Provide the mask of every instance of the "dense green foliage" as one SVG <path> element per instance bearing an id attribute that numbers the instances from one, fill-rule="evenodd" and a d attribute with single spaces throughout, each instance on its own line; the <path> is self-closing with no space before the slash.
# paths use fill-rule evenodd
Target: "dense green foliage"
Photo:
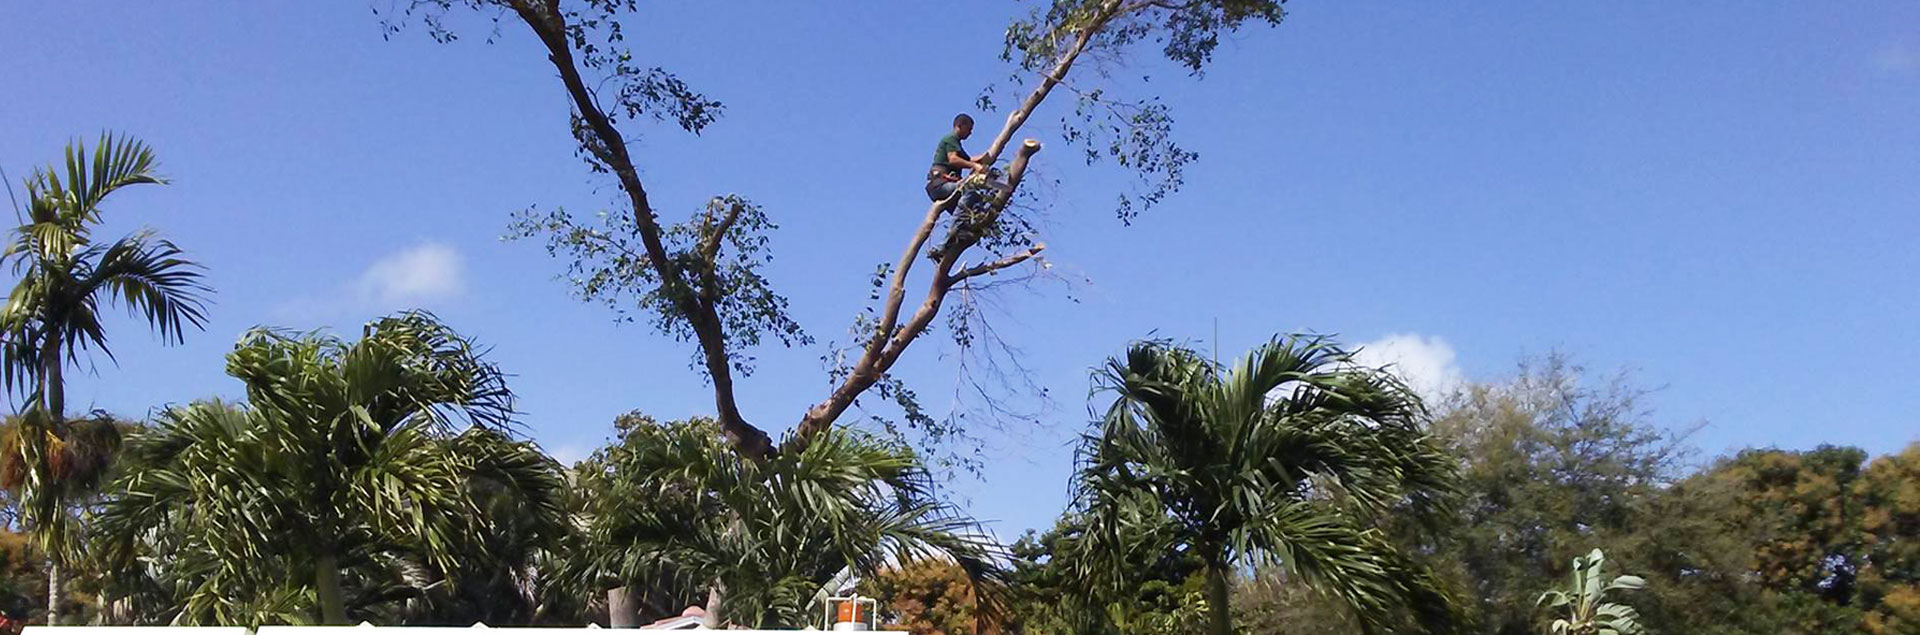
<path id="1" fill-rule="evenodd" d="M 1129 575 L 1125 584 L 1086 585 L 1072 556 L 1082 551 L 1087 527 L 1085 515 L 1070 513 L 1046 533 L 1028 533 L 1012 545 L 1014 610 L 1007 620 L 1015 632 L 1054 633 L 1077 633 L 1089 635 L 1198 635 L 1206 624 L 1206 565 L 1194 551 L 1137 551 L 1123 555 Z"/>
<path id="2" fill-rule="evenodd" d="M 882 616 L 886 621 L 916 635 L 974 635 L 982 631 L 974 587 L 963 569 L 954 563 L 941 559 L 926 558 L 903 563 L 862 582 L 857 591 L 862 595 L 882 599 Z"/>
<path id="3" fill-rule="evenodd" d="M 1636 609 L 1647 633 L 1731 634 L 1764 632 L 1797 634 L 1898 633 L 1913 623 L 1911 599 L 1920 570 L 1909 546 L 1920 533 L 1914 512 L 1920 444 L 1870 461 L 1858 449 L 1825 447 L 1808 451 L 1750 450 L 1706 464 L 1689 462 L 1685 440 L 1650 420 L 1640 392 L 1621 376 L 1595 381 L 1561 357 L 1528 362 L 1511 381 L 1467 386 L 1436 418 L 1432 429 L 1462 466 L 1460 518 L 1437 534 L 1414 536 L 1402 530 L 1397 539 L 1416 548 L 1465 597 L 1476 632 L 1518 635 L 1542 632 L 1548 617 L 1533 605 L 1540 593 L 1565 586 L 1570 559 L 1598 546 L 1622 569 L 1646 579 L 1646 588 L 1616 600 Z M 1236 607 L 1246 616 L 1269 616 L 1278 633 L 1329 632 L 1284 626 L 1337 608 L 1267 574 L 1245 585 L 1266 590 L 1263 602 Z"/>
<path id="4" fill-rule="evenodd" d="M 1457 516 L 1437 528 L 1387 518 L 1391 538 L 1431 567 L 1468 616 L 1464 632 L 1527 635 L 1547 632 L 1556 614 L 1535 605 L 1542 592 L 1565 589 L 1575 573 L 1569 562 L 1603 547 L 1611 569 L 1644 579 L 1644 588 L 1607 598 L 1638 613 L 1637 622 L 1649 633 L 1840 635 L 1913 633 L 1920 587 L 1914 542 L 1920 538 L 1920 443 L 1892 455 L 1870 458 L 1858 449 L 1825 447 L 1804 451 L 1755 449 L 1708 462 L 1691 461 L 1683 437 L 1651 419 L 1641 392 L 1624 377 L 1593 378 L 1560 356 L 1526 362 L 1508 381 L 1469 385 L 1438 408 L 1430 429 L 1459 467 Z M 1204 565 L 1191 551 L 1143 550 L 1125 555 L 1130 584 L 1088 596 L 1068 559 L 1085 533 L 1085 518 L 1070 512 L 1052 531 L 1025 536 L 1014 544 L 1009 632 L 1181 635 L 1203 633 Z M 1238 633 L 1273 635 L 1362 632 L 1352 611 L 1278 566 L 1238 570 L 1231 605 Z M 941 624 L 950 609 L 942 604 L 919 619 Z"/>
<path id="5" fill-rule="evenodd" d="M 513 402 L 499 370 L 481 359 L 472 344 L 426 314 L 407 314 L 371 323 L 362 339 L 350 344 L 328 336 L 256 330 L 247 334 L 228 357 L 228 372 L 246 385 L 246 406 L 209 402 L 168 409 L 129 446 L 125 472 L 100 515 L 102 557 L 118 569 L 117 580 L 139 613 L 164 622 L 217 623 L 300 621 L 341 624 L 442 580 L 455 589 L 467 581 L 451 577 L 503 554 L 487 548 L 504 535 L 552 536 L 561 524 L 559 474 L 552 460 L 506 435 Z M 482 507 L 502 504 L 496 497 L 512 502 L 504 516 L 482 514 Z M 529 519 L 535 527 L 503 526 Z"/>
<path id="6" fill-rule="evenodd" d="M 817 601 L 844 569 L 871 576 L 886 564 L 939 556 L 956 564 L 969 584 L 997 582 L 996 548 L 971 522 L 935 497 L 927 472 L 913 452 L 898 443 L 852 430 L 830 432 L 798 453 L 786 453 L 763 462 L 731 460 L 733 451 L 712 420 L 659 424 L 644 416 L 629 415 L 616 422 L 619 438 L 583 464 L 577 474 L 585 529 L 573 555 L 585 586 L 596 591 L 616 587 L 648 589 L 652 597 L 640 598 L 654 617 L 676 615 L 687 604 L 710 602 L 709 590 L 719 589 L 721 612 L 733 623 L 750 626 L 804 627 L 818 612 Z"/>
<path id="7" fill-rule="evenodd" d="M 1003 554 L 935 495 L 919 457 L 896 441 L 844 429 L 768 461 L 732 461 L 732 447 L 709 420 L 660 424 L 637 414 L 616 421 L 617 439 L 569 472 L 514 434 L 503 376 L 466 340 L 423 313 L 372 322 L 360 341 L 263 330 L 248 333 L 229 358 L 229 370 L 247 386 L 246 404 L 206 402 L 164 410 L 144 429 L 98 417 L 69 422 L 74 443 L 60 447 L 62 469 L 111 477 L 97 500 L 73 508 L 97 546 L 74 563 L 67 609 L 113 623 L 252 623 L 368 620 L 409 624 L 575 624 L 604 615 L 607 589 L 634 588 L 649 618 L 716 601 L 730 624 L 792 626 L 809 624 L 819 597 L 860 576 L 905 627 L 927 633 L 1001 632 L 1154 635 L 1202 634 L 1225 605 L 1236 633 L 1427 632 L 1448 627 L 1457 609 L 1465 632 L 1539 633 L 1560 617 L 1534 601 L 1572 579 L 1602 578 L 1573 557 L 1599 547 L 1645 587 L 1605 601 L 1633 609 L 1646 633 L 1911 633 L 1920 591 L 1920 444 L 1881 458 L 1850 448 L 1747 450 L 1707 464 L 1689 463 L 1683 440 L 1650 420 L 1637 390 L 1621 378 L 1595 382 L 1559 357 L 1524 365 L 1512 381 L 1468 386 L 1429 417 L 1392 378 L 1355 365 L 1326 340 L 1276 340 L 1228 369 L 1174 346 L 1147 342 L 1110 363 L 1100 382 L 1116 400 L 1087 436 L 1074 506 L 1049 533 L 1026 535 Z M 45 598 L 34 544 L 8 532 L 0 556 L 10 574 L 0 609 L 22 618 Z M 1385 569 L 1424 588 L 1368 586 L 1366 574 Z M 1580 602 L 1549 603 L 1577 634 Z M 1408 618 L 1432 597 L 1448 619 Z M 16 529 L 22 505 L 9 493 L 3 513 Z M 325 585 L 337 583 L 338 614 L 323 597 Z"/>
<path id="8" fill-rule="evenodd" d="M 1459 524 L 1433 547 L 1436 567 L 1449 571 L 1478 598 L 1473 609 L 1484 632 L 1511 634 L 1536 632 L 1534 601 L 1541 592 L 1559 585 L 1568 561 L 1600 546 L 1638 571 L 1637 551 L 1620 549 L 1617 537 L 1650 527 L 1648 503 L 1677 476 L 1685 458 L 1679 440 L 1644 420 L 1639 392 L 1619 378 L 1592 385 L 1566 360 L 1550 358 L 1525 364 L 1516 378 L 1503 384 L 1470 386 L 1434 421 L 1434 432 L 1462 464 Z"/>

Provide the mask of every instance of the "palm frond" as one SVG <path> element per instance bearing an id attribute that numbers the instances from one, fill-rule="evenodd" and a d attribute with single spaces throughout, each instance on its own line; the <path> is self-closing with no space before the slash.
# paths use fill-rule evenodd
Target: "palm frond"
<path id="1" fill-rule="evenodd" d="M 374 400 L 424 416 L 443 428 L 454 423 L 447 415 L 457 414 L 471 424 L 506 430 L 515 414 L 513 395 L 506 386 L 505 375 L 497 366 L 484 360 L 484 350 L 448 327 L 428 312 L 412 311 L 374 321 L 367 326 L 363 337 L 343 358 L 345 373 L 394 372 L 400 381 L 385 399 Z M 377 370 L 359 368 L 361 363 L 385 366 Z M 396 365 L 397 359 L 409 362 Z"/>
<path id="2" fill-rule="evenodd" d="M 166 341 L 177 344 L 183 341 L 186 327 L 204 328 L 206 295 L 211 289 L 204 284 L 199 265 L 183 258 L 184 252 L 170 241 L 154 238 L 150 232 L 140 232 L 122 239 L 104 248 L 93 251 L 92 265 L 78 284 L 78 293 L 86 298 L 102 292 L 125 305 L 128 310 L 144 317 L 150 326 Z M 98 343 L 104 350 L 104 340 Z"/>
<path id="3" fill-rule="evenodd" d="M 142 142 L 127 136 L 103 132 L 92 153 L 90 162 L 85 144 L 70 144 L 66 153 L 66 198 L 72 201 L 62 215 L 62 223 L 74 226 L 99 222 L 100 204 L 113 192 L 132 185 L 165 183 L 153 172 L 157 162 L 151 149 Z"/>

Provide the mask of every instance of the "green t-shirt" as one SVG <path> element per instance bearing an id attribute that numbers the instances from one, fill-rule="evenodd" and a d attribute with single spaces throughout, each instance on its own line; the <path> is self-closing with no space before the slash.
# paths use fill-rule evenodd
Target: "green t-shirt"
<path id="1" fill-rule="evenodd" d="M 933 162 L 933 166 L 935 173 L 943 173 L 947 172 L 958 173 L 961 169 L 948 163 L 949 153 L 957 153 L 963 156 L 967 155 L 957 134 L 948 134 L 940 139 L 935 151 Z"/>

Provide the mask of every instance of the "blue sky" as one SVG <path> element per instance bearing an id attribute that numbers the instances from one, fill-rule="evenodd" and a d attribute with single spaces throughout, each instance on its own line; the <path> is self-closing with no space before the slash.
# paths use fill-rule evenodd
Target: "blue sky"
<path id="1" fill-rule="evenodd" d="M 985 478 L 955 481 L 954 492 L 1004 534 L 1049 523 L 1064 499 L 1072 436 L 1086 421 L 1088 369 L 1148 333 L 1211 342 L 1233 355 L 1277 332 L 1311 329 L 1390 349 L 1425 381 L 1502 378 L 1521 356 L 1562 349 L 1595 369 L 1630 368 L 1653 395 L 1658 421 L 1709 424 L 1694 440 L 1708 455 L 1750 445 L 1852 444 L 1887 453 L 1919 438 L 1920 258 L 1920 6 L 1912 3 L 1406 3 L 1297 1 L 1286 24 L 1234 35 L 1202 81 L 1167 75 L 1151 84 L 1174 109 L 1181 142 L 1201 154 L 1184 191 L 1128 228 L 1113 220 L 1109 202 L 1124 182 L 1113 170 L 1086 170 L 1042 127 L 1041 167 L 1058 180 L 1047 227 L 1050 261 L 1075 284 L 1007 295 L 999 319 L 1053 398 L 1046 425 L 989 433 Z M 203 261 L 218 292 L 208 328 L 181 347 L 160 347 L 129 318 L 112 330 L 118 360 L 75 375 L 68 402 L 137 415 L 163 404 L 239 393 L 220 356 L 252 324 L 355 331 L 366 318 L 418 304 L 488 345 L 513 378 L 530 431 L 553 452 L 577 457 L 607 438 L 613 414 L 636 408 L 667 418 L 705 413 L 711 398 L 688 364 L 690 348 L 572 299 L 539 245 L 499 241 L 510 213 L 533 206 L 601 210 L 618 194 L 573 158 L 564 97 L 536 45 L 510 22 L 498 43 L 435 44 L 416 31 L 386 41 L 366 2 L 12 3 L 0 10 L 0 165 L 15 182 L 73 140 L 113 128 L 154 145 L 173 184 L 120 194 L 109 213 L 112 234 L 152 225 Z M 996 62 L 1000 30 L 1021 5 L 867 2 L 822 9 L 811 3 L 650 3 L 632 32 L 644 62 L 669 67 L 727 108 L 704 136 L 645 127 L 635 151 L 662 215 L 677 219 L 719 193 L 748 195 L 780 222 L 770 276 L 791 299 L 794 316 L 821 341 L 842 339 L 875 264 L 893 258 L 925 207 L 918 177 L 947 119 L 1007 69 Z M 766 349 L 739 393 L 750 420 L 782 428 L 828 389 L 815 349 Z M 902 366 L 934 408 L 948 407 L 955 383 L 951 351 L 931 340 Z"/>

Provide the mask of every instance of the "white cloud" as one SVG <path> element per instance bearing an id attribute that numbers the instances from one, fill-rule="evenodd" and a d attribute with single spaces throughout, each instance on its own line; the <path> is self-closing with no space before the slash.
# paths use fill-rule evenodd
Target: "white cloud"
<path id="1" fill-rule="evenodd" d="M 418 308 L 456 298 L 464 293 L 463 260 L 455 248 L 439 243 L 423 243 L 387 256 L 369 266 L 353 284 L 353 291 L 360 303 L 374 309 L 389 310 Z"/>
<path id="2" fill-rule="evenodd" d="M 1441 337 L 1407 333 L 1389 335 L 1361 345 L 1354 359 L 1363 365 L 1377 367 L 1386 366 L 1429 402 L 1443 399 L 1458 389 L 1464 381 L 1464 375 L 1456 363 L 1456 355 L 1452 346 Z"/>
<path id="3" fill-rule="evenodd" d="M 433 308 L 458 299 L 465 294 L 464 259 L 454 247 L 435 242 L 427 242 L 405 248 L 376 260 L 353 279 L 328 292 L 301 296 L 280 304 L 273 311 L 277 319 L 297 323 L 330 320 L 345 316 L 357 319 L 371 315 L 411 309 Z"/>
<path id="4" fill-rule="evenodd" d="M 1920 70 L 1920 55 L 1904 43 L 1893 42 L 1884 45 L 1875 52 L 1872 61 L 1873 67 L 1881 72 L 1900 74 Z"/>

